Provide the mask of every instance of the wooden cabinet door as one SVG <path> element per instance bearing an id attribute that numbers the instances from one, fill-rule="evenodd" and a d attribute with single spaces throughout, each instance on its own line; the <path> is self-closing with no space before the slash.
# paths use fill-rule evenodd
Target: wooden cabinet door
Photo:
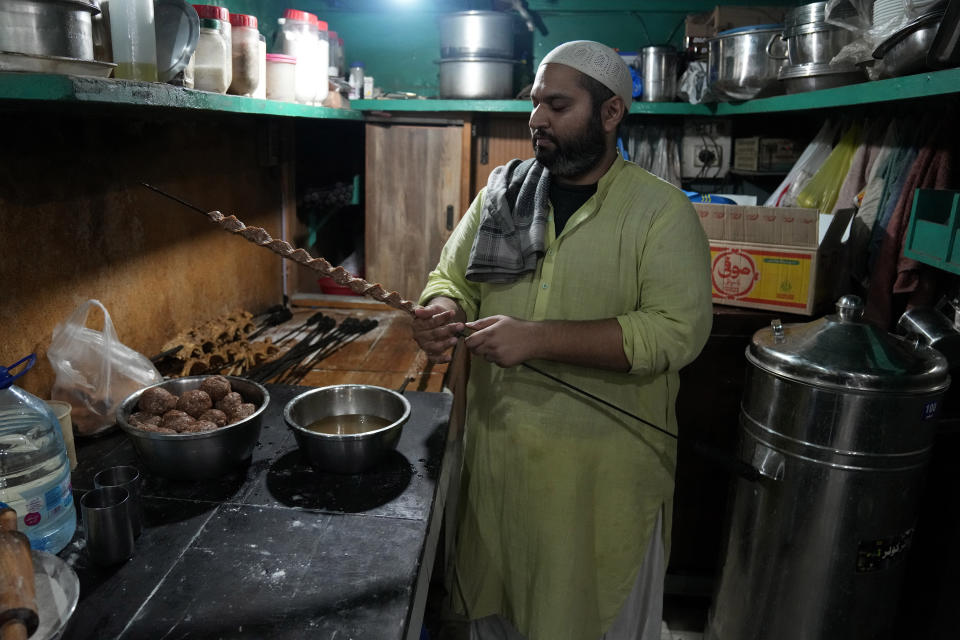
<path id="1" fill-rule="evenodd" d="M 398 291 L 405 299 L 416 300 L 425 285 L 427 276 L 436 265 L 443 246 L 460 216 L 460 196 L 463 125 L 420 125 L 367 123 L 366 127 L 365 194 L 365 274 L 368 281 L 380 283 L 385 289 Z"/>

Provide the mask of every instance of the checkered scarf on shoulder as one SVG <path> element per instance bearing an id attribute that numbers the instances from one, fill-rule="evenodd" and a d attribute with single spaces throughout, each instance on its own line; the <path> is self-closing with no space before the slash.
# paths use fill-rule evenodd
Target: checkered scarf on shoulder
<path id="1" fill-rule="evenodd" d="M 472 248 L 466 272 L 466 278 L 474 282 L 497 283 L 512 283 L 522 275 L 535 270 L 537 261 L 544 254 L 546 228 L 549 211 L 549 171 L 534 159 L 523 161 L 515 159 L 493 171 L 488 179 L 479 229 Z"/>

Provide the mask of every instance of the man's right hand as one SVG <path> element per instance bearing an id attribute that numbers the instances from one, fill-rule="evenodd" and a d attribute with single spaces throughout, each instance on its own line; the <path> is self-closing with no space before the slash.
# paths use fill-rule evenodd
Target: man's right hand
<path id="1" fill-rule="evenodd" d="M 434 298 L 427 306 L 414 309 L 413 332 L 413 337 L 419 345 L 426 353 L 430 361 L 436 363 L 450 362 L 453 356 L 448 352 L 457 343 L 459 335 L 464 329 L 465 314 L 454 300 L 447 298 Z"/>

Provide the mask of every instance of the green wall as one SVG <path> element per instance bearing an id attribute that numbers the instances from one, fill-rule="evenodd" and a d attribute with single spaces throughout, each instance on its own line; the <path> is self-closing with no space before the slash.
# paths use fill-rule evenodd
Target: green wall
<path id="1" fill-rule="evenodd" d="M 210 3 L 227 7 L 233 12 L 257 15 L 270 52 L 277 19 L 287 7 L 314 12 L 344 39 L 347 61 L 362 60 L 377 86 L 386 91 L 409 91 L 435 98 L 438 84 L 439 32 L 437 17 L 443 13 L 473 9 L 504 9 L 508 2 L 456 0 L 264 0 L 216 0 Z M 591 39 L 603 42 L 622 51 L 634 51 L 649 44 L 682 44 L 686 14 L 710 11 L 717 5 L 749 5 L 754 3 L 701 0 L 647 0 L 641 1 L 613 0 L 527 0 L 525 4 L 546 28 L 546 34 L 538 30 L 531 34 L 520 19 L 516 21 L 516 57 L 526 60 L 518 69 L 517 90 L 530 81 L 535 63 L 557 44 L 573 39 Z M 794 0 L 766 0 L 762 5 L 795 6 L 805 3 Z"/>

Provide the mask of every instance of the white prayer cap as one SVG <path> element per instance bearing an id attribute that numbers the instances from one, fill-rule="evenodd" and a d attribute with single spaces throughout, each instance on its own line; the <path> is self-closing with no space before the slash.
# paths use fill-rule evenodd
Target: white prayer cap
<path id="1" fill-rule="evenodd" d="M 596 80 L 608 88 L 616 95 L 621 96 L 628 110 L 632 102 L 632 79 L 628 67 L 619 54 L 610 47 L 594 41 L 580 40 L 561 44 L 548 53 L 541 62 L 541 66 L 548 63 L 563 64 L 573 68 Z"/>

